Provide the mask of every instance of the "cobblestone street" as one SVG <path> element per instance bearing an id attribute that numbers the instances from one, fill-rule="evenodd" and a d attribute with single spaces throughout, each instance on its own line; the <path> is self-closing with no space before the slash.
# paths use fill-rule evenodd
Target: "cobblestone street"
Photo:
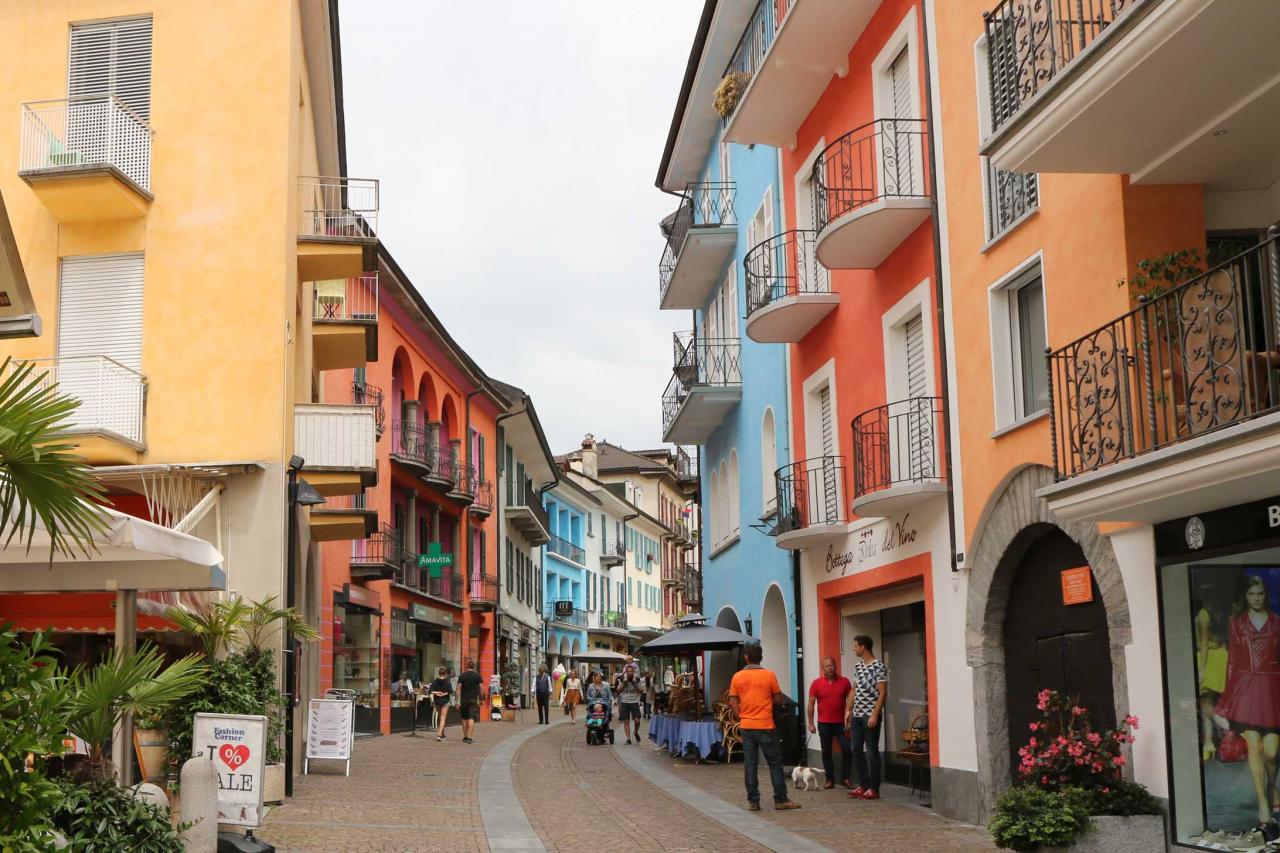
<path id="1" fill-rule="evenodd" d="M 730 850 L 734 851 L 797 850 L 876 851 L 894 849 L 994 851 L 984 830 L 939 819 L 894 789 L 879 803 L 850 802 L 840 791 L 797 792 L 801 811 L 747 813 L 742 792 L 741 765 L 694 765 L 654 751 L 648 741 L 626 747 L 619 728 L 617 746 L 587 747 L 581 722 L 537 729 L 528 713 L 524 723 L 480 725 L 474 746 L 461 744 L 461 730 L 451 729 L 447 742 L 396 735 L 357 741 L 350 778 L 342 776 L 340 766 L 297 779 L 294 799 L 270 812 L 261 836 L 288 853 L 413 851 L 574 850 L 605 844 L 640 851 Z M 523 817 L 500 808 L 481 816 L 482 764 L 495 747 L 512 738 L 520 742 L 510 764 L 489 762 L 488 771 L 524 811 Z M 527 818 L 524 833 L 506 831 Z"/>

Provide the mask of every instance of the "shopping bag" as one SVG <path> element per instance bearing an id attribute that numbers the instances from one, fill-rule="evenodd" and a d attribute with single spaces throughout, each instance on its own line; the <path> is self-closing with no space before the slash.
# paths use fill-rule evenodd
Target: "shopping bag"
<path id="1" fill-rule="evenodd" d="M 1228 730 L 1222 737 L 1218 745 L 1217 754 L 1219 761 L 1226 763 L 1232 763 L 1246 760 L 1248 753 L 1248 748 L 1243 738 L 1234 731 Z"/>

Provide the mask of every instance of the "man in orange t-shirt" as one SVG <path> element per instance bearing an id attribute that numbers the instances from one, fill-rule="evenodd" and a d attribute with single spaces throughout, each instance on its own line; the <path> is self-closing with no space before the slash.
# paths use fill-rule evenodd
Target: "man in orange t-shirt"
<path id="1" fill-rule="evenodd" d="M 743 746 L 745 784 L 750 811 L 760 811 L 758 779 L 759 753 L 763 754 L 769 769 L 776 809 L 780 810 L 800 808 L 800 804 L 788 799 L 781 750 L 774 724 L 773 706 L 782 702 L 781 688 L 775 674 L 761 666 L 763 648 L 758 644 L 750 644 L 743 649 L 747 665 L 732 677 L 729 692 L 729 704 L 740 720 L 740 730 Z"/>

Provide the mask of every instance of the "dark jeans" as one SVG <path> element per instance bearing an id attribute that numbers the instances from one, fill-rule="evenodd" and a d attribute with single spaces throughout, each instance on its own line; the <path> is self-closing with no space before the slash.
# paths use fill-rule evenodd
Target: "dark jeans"
<path id="1" fill-rule="evenodd" d="M 642 706 L 643 716 L 646 720 L 651 717 L 651 703 L 646 699 L 642 700 Z"/>
<path id="2" fill-rule="evenodd" d="M 775 802 L 785 802 L 787 798 L 782 756 L 778 737 L 775 729 L 749 729 L 744 728 L 740 729 L 742 739 L 745 783 L 748 801 L 752 803 L 758 803 L 760 798 L 758 778 L 759 752 L 763 754 L 769 770 Z"/>
<path id="3" fill-rule="evenodd" d="M 857 770 L 859 786 L 879 792 L 881 780 L 881 764 L 879 748 L 881 721 L 874 727 L 868 725 L 868 717 L 852 717 L 850 735 L 854 764 Z"/>
<path id="4" fill-rule="evenodd" d="M 839 783 L 850 780 L 850 766 L 852 750 L 849 737 L 846 733 L 843 723 L 830 723 L 818 722 L 817 727 L 820 740 L 822 760 L 827 782 L 832 783 Z M 840 749 L 840 775 L 833 775 L 832 743 L 834 739 L 838 742 Z"/>
<path id="5" fill-rule="evenodd" d="M 543 692 L 538 692 L 535 694 L 538 714 L 538 724 L 549 723 L 549 693 Z"/>

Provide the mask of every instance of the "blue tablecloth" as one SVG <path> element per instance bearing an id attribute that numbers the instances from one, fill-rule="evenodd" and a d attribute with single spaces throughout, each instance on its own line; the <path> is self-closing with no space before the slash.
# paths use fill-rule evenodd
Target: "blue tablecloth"
<path id="1" fill-rule="evenodd" d="M 649 739 L 662 747 L 666 747 L 671 754 L 681 756 L 689 746 L 695 747 L 700 758 L 708 758 L 719 749 L 723 739 L 722 729 L 717 722 L 709 720 L 701 721 L 684 720 L 665 714 L 656 714 L 650 719 L 648 733 Z"/>

